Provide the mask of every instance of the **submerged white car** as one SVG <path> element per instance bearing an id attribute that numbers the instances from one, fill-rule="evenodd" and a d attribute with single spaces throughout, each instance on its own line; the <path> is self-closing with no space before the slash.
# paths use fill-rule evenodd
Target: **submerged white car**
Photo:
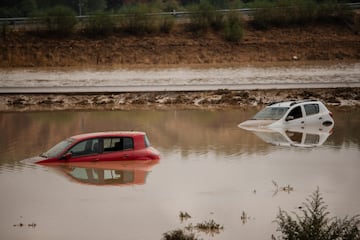
<path id="1" fill-rule="evenodd" d="M 265 108 L 259 112 L 251 119 L 241 123 L 238 126 L 243 129 L 252 130 L 260 128 L 291 128 L 295 127 L 316 126 L 332 127 L 334 123 L 331 113 L 322 102 L 314 100 L 303 100 L 301 101 L 291 101 L 271 103 Z"/>

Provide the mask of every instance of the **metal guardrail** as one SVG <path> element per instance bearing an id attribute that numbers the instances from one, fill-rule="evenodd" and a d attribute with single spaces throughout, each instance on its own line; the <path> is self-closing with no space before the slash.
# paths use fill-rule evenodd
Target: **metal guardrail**
<path id="1" fill-rule="evenodd" d="M 42 18 L 21 17 L 17 17 L 15 18 L 0 18 L 0 25 L 4 24 L 15 25 L 21 25 L 34 24 L 40 21 L 41 19 Z M 172 16 L 180 18 L 186 18 L 190 16 L 191 15 L 196 14 L 196 12 L 186 11 L 170 11 L 172 12 L 167 12 L 151 13 L 147 15 L 154 16 Z M 239 9 L 231 9 L 215 10 L 218 12 L 226 13 L 228 12 L 235 11 L 243 14 L 250 15 L 255 11 L 258 9 L 256 8 L 243 8 Z M 358 3 L 348 3 L 344 4 L 346 5 L 352 9 L 360 9 L 360 2 Z M 84 15 L 82 16 L 76 16 L 76 18 L 80 21 L 86 21 L 92 16 L 88 15 Z M 126 17 L 129 15 L 124 14 L 121 14 L 117 15 L 111 15 L 114 17 Z"/>

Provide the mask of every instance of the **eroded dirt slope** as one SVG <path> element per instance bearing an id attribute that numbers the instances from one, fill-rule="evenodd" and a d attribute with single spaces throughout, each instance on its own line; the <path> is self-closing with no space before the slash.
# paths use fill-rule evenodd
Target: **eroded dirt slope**
<path id="1" fill-rule="evenodd" d="M 273 29 L 265 31 L 260 31 L 247 27 L 244 38 L 240 43 L 231 43 L 224 40 L 220 33 L 208 33 L 203 36 L 197 36 L 192 33 L 186 32 L 183 28 L 179 27 L 169 34 L 136 37 L 117 34 L 111 36 L 92 39 L 80 34 L 75 34 L 69 37 L 61 39 L 35 36 L 28 33 L 12 33 L 0 39 L 0 67 L 32 67 L 55 66 L 112 66 L 175 65 L 206 65 L 233 64 L 238 65 L 261 62 L 336 60 L 353 60 L 358 61 L 360 57 L 360 35 L 356 34 L 350 29 L 344 26 L 323 25 L 298 28 Z"/>

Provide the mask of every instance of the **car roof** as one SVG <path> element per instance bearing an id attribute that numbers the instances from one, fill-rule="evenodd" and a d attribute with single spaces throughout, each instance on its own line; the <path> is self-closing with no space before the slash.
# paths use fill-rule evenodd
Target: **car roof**
<path id="1" fill-rule="evenodd" d="M 273 102 L 269 104 L 268 103 L 268 107 L 288 107 L 288 108 L 294 105 L 296 105 L 302 103 L 320 103 L 319 101 L 315 100 L 293 100 L 289 101 L 277 102 Z"/>
<path id="2" fill-rule="evenodd" d="M 71 139 L 82 140 L 90 138 L 105 137 L 124 137 L 124 136 L 128 137 L 132 137 L 141 135 L 145 135 L 145 132 L 133 131 L 108 131 L 106 132 L 98 132 L 82 134 L 77 135 L 70 137 Z"/>

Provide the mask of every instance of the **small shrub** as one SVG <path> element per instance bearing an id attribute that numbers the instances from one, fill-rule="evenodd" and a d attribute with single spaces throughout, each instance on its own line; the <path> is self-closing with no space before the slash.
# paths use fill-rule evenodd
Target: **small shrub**
<path id="1" fill-rule="evenodd" d="M 355 34 L 360 34 L 360 15 L 358 14 L 354 16 L 353 26 L 353 30 Z"/>
<path id="2" fill-rule="evenodd" d="M 234 12 L 230 12 L 232 13 L 229 13 L 226 20 L 225 21 L 224 31 L 225 39 L 232 42 L 239 42 L 243 37 L 243 29 L 242 22 L 241 18 L 238 13 Z"/>
<path id="3" fill-rule="evenodd" d="M 71 9 L 67 7 L 63 6 L 57 6 L 53 8 L 52 8 L 47 11 L 46 18 L 45 18 L 47 29 L 50 32 L 55 34 L 59 36 L 66 36 L 70 34 L 74 29 L 77 22 L 75 15 L 75 12 Z"/>
<path id="4" fill-rule="evenodd" d="M 349 23 L 353 21 L 353 13 L 349 7 L 343 4 L 339 4 L 335 1 L 329 1 L 331 0 L 327 1 L 323 2 L 325 3 L 319 5 L 317 9 L 316 20 L 320 22 L 329 23 L 335 23 L 339 24 Z"/>
<path id="5" fill-rule="evenodd" d="M 192 15 L 191 15 L 189 27 L 190 31 L 198 33 L 202 33 L 206 32 L 211 28 L 216 28 L 222 24 L 222 16 L 218 14 L 215 10 L 214 6 L 213 6 L 207 1 L 202 1 L 192 9 Z"/>
<path id="6" fill-rule="evenodd" d="M 153 16 L 149 15 L 152 11 L 151 11 L 150 7 L 144 4 L 139 4 L 137 5 L 128 7 L 124 11 L 125 16 L 122 22 L 122 30 L 130 34 L 137 35 L 141 35 L 147 33 L 153 33 L 158 31 L 158 29 L 155 22 L 155 18 Z"/>
<path id="7" fill-rule="evenodd" d="M 175 19 L 171 16 L 162 16 L 164 17 L 160 17 L 159 21 L 158 19 L 159 24 L 158 22 L 160 32 L 165 33 L 170 33 L 173 28 L 175 23 Z"/>
<path id="8" fill-rule="evenodd" d="M 101 12 L 91 15 L 85 29 L 86 32 L 91 35 L 108 35 L 112 33 L 114 29 L 115 25 L 113 18 L 109 15 L 105 13 Z"/>
<path id="9" fill-rule="evenodd" d="M 316 22 L 322 22 L 326 23 L 330 22 L 335 23 L 347 23 L 351 22 L 353 15 L 349 8 L 344 5 L 340 5 L 335 1 L 330 1 L 332 0 L 318 2 L 314 0 L 286 0 L 270 2 L 271 1 L 257 0 L 251 6 L 256 9 L 253 18 L 252 24 L 257 28 L 262 29 L 266 29 L 273 26 L 280 27 L 286 27 L 286 26 L 310 24 Z"/>
<path id="10" fill-rule="evenodd" d="M 307 201 L 303 204 L 301 212 L 302 212 L 302 216 L 295 213 L 295 218 L 289 215 L 286 211 L 280 210 L 276 220 L 278 227 L 277 231 L 281 232 L 283 234 L 277 239 L 290 240 L 344 240 L 360 240 L 360 221 L 359 214 L 351 218 L 346 217 L 343 219 L 333 218 L 329 218 L 329 213 L 322 197 L 318 188 Z M 276 239 L 273 235 L 271 239 Z"/>
<path id="11" fill-rule="evenodd" d="M 1 29 L 0 36 L 2 36 L 3 39 L 6 39 L 7 36 L 9 31 L 8 23 L 7 22 L 3 22 L 1 25 Z"/>

